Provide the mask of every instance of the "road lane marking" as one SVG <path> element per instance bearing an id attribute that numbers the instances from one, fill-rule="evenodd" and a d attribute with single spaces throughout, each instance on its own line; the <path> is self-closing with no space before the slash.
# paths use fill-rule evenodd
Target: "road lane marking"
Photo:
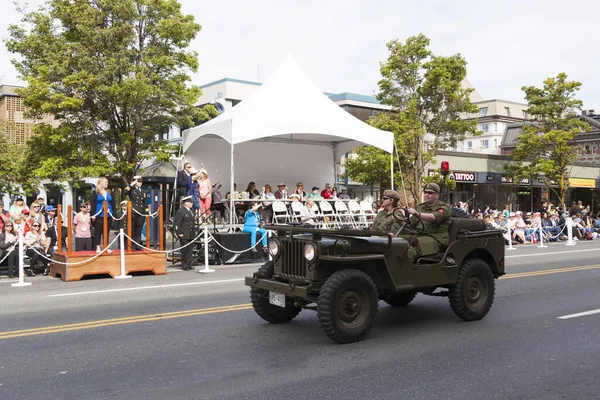
<path id="1" fill-rule="evenodd" d="M 538 256 L 555 255 L 559 254 L 578 253 L 595 251 L 600 253 L 600 249 L 579 249 L 577 250 L 570 251 L 554 252 L 544 252 L 540 253 L 528 254 L 513 255 L 505 256 L 505 258 L 517 258 L 534 256 Z"/>
<path id="2" fill-rule="evenodd" d="M 584 312 L 582 312 L 574 314 L 567 315 L 559 317 L 557 318 L 560 319 L 569 319 L 574 318 L 591 315 L 600 313 L 600 309 L 595 309 L 597 310 L 592 310 Z"/>
<path id="3" fill-rule="evenodd" d="M 251 304 L 238 304 L 235 305 L 170 312 L 118 318 L 103 320 L 98 320 L 72 324 L 35 328 L 20 330 L 0 332 L 0 340 L 5 339 L 72 331 L 143 322 L 148 322 L 169 319 L 227 312 L 247 310 L 252 308 Z M 536 271 L 507 275 L 500 278 L 501 279 L 519 278 L 577 271 L 596 269 L 600 269 L 600 265 L 595 265 Z M 222 282 L 220 281 L 208 281 L 201 283 Z M 600 310 L 593 310 L 599 312 Z"/>
<path id="4" fill-rule="evenodd" d="M 546 275 L 553 274 L 570 272 L 596 269 L 600 269 L 600 265 L 588 265 L 590 266 L 573 267 L 544 270 L 535 271 L 519 273 L 505 275 L 499 278 L 500 280 L 518 278 L 536 276 Z"/>
<path id="5" fill-rule="evenodd" d="M 62 293 L 60 294 L 48 295 L 48 297 L 60 297 L 82 295 L 105 293 L 120 292 L 126 291 L 141 290 L 159 289 L 164 288 L 185 286 L 198 285 L 202 285 L 218 283 L 224 283 L 244 281 L 244 278 L 234 278 L 236 279 L 218 280 L 208 281 L 190 282 L 175 284 L 158 285 L 138 287 L 123 288 L 92 291 L 82 292 Z"/>
<path id="6" fill-rule="evenodd" d="M 113 289 L 102 290 L 82 292 L 63 293 L 51 295 L 47 297 L 61 297 L 83 295 L 97 294 L 141 290 L 146 290 L 195 285 L 204 285 L 216 283 L 227 283 L 244 281 L 245 278 L 236 278 L 234 279 L 193 282 L 174 284 L 160 285 L 137 287 Z M 501 277 L 500 279 L 508 279 L 558 273 L 600 268 L 600 265 L 590 265 L 592 266 L 572 267 L 556 269 L 537 271 L 526 272 L 506 275 Z"/>
<path id="7" fill-rule="evenodd" d="M 0 332 L 0 340 L 21 337 L 40 335 L 70 331 L 80 330 L 119 325 L 144 322 L 148 322 L 185 317 L 245 310 L 252 308 L 250 304 L 240 304 L 228 306 L 189 310 L 137 316 L 93 321 L 71 324 L 11 331 Z"/>

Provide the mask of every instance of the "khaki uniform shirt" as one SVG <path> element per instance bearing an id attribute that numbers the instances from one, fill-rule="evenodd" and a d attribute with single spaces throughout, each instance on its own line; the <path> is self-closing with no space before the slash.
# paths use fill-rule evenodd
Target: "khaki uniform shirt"
<path id="1" fill-rule="evenodd" d="M 378 231 L 386 233 L 392 233 L 396 234 L 401 226 L 395 219 L 393 216 L 393 212 L 388 213 L 387 210 L 382 210 L 376 216 L 371 227 L 371 231 Z"/>
<path id="2" fill-rule="evenodd" d="M 449 205 L 439 200 L 430 206 L 425 203 L 422 203 L 417 206 L 416 210 L 421 213 L 430 213 L 434 215 L 437 221 L 431 222 L 422 221 L 425 229 L 423 233 L 435 238 L 447 247 L 449 244 L 449 228 L 451 224 L 452 211 Z M 421 224 L 416 220 L 416 216 L 411 216 L 416 223 L 415 226 L 419 226 Z"/>

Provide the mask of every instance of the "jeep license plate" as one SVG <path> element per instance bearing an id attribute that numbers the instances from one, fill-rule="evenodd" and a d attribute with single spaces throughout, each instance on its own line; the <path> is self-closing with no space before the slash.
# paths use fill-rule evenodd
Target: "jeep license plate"
<path id="1" fill-rule="evenodd" d="M 285 308 L 285 295 L 281 293 L 270 291 L 269 294 L 269 303 L 280 307 Z"/>

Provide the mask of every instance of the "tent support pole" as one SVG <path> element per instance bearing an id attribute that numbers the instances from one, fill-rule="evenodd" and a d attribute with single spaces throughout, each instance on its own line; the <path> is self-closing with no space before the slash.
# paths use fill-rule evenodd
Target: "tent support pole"
<path id="1" fill-rule="evenodd" d="M 233 233 L 234 231 L 234 218 L 235 214 L 234 195 L 234 175 L 235 177 L 234 168 L 234 147 L 233 140 L 231 137 L 230 147 L 231 151 L 230 156 L 231 157 L 230 162 L 231 166 L 230 187 L 230 226 L 230 232 Z"/>
<path id="2" fill-rule="evenodd" d="M 334 179 L 333 187 L 337 187 L 338 179 L 336 164 L 337 160 L 336 144 L 334 141 L 332 144 L 333 161 L 333 165 L 334 169 L 333 168 L 334 176 L 333 175 Z"/>
<path id="3" fill-rule="evenodd" d="M 393 151 L 390 155 L 390 159 L 391 175 L 390 179 L 391 181 L 391 190 L 394 190 L 394 170 L 393 155 Z"/>

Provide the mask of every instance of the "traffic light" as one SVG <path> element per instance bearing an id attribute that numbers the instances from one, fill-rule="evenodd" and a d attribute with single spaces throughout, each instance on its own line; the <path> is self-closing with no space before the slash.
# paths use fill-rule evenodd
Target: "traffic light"
<path id="1" fill-rule="evenodd" d="M 442 161 L 441 164 L 440 172 L 442 176 L 446 177 L 449 174 L 450 170 L 449 166 L 449 162 L 445 161 Z"/>

